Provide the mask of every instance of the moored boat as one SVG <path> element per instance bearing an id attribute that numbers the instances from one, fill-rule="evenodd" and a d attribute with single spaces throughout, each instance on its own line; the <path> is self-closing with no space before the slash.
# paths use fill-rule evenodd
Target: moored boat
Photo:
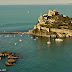
<path id="1" fill-rule="evenodd" d="M 56 37 L 55 41 L 63 41 L 63 39 L 58 39 L 60 38 L 57 39 Z"/>

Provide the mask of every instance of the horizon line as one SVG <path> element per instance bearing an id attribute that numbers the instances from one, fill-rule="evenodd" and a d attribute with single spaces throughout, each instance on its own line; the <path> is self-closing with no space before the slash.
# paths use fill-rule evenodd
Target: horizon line
<path id="1" fill-rule="evenodd" d="M 0 4 L 1 5 L 72 5 L 72 3 L 57 3 L 55 4 Z"/>

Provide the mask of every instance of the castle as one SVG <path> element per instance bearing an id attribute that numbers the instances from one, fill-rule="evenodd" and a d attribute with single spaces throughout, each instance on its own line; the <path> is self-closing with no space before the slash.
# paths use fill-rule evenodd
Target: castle
<path id="1" fill-rule="evenodd" d="M 48 19 L 48 17 L 55 15 L 60 15 L 58 14 L 60 13 L 55 10 L 49 10 L 48 14 L 44 14 L 43 16 L 42 13 L 38 19 L 39 23 L 44 24 L 45 24 L 45 23 Z M 49 18 L 50 22 L 54 22 L 54 20 L 50 20 Z"/>
<path id="2" fill-rule="evenodd" d="M 44 30 L 47 31 L 49 33 L 49 32 L 56 32 L 60 37 L 62 34 L 65 34 L 66 36 L 72 36 L 72 30 L 69 30 L 67 25 L 68 25 L 68 23 L 71 23 L 72 24 L 72 19 L 70 20 L 68 16 L 62 14 L 59 14 L 59 12 L 56 11 L 56 10 L 49 10 L 48 14 L 44 14 L 43 16 L 42 13 L 38 19 L 38 23 L 36 25 L 34 25 L 34 29 L 38 29 L 40 31 L 40 30 Z M 62 29 L 56 28 L 56 25 L 59 24 L 60 26 L 59 26 Z M 55 24 L 55 27 L 53 27 L 51 28 L 51 26 L 53 26 Z M 56 17 L 56 19 L 51 17 Z M 63 18 L 63 21 L 62 20 L 59 20 Z M 57 20 L 60 22 L 56 23 L 57 22 Z M 65 22 L 64 22 L 65 19 Z M 66 19 L 66 18 L 68 18 Z M 61 17 L 61 18 L 60 18 Z M 68 20 L 69 19 L 69 20 Z M 67 21 L 68 21 L 68 22 Z M 60 23 L 60 24 L 59 23 Z M 63 26 L 62 26 L 63 25 Z M 49 27 L 48 27 L 49 26 Z"/>

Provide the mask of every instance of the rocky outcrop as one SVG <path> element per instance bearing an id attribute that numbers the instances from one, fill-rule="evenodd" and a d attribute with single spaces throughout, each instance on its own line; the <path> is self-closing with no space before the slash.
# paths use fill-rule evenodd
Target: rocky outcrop
<path id="1" fill-rule="evenodd" d="M 13 53 L 7 51 L 1 52 L 0 55 L 0 61 L 3 56 L 4 58 L 8 56 L 9 60 L 5 62 L 5 65 L 9 66 L 14 65 L 14 62 L 15 64 L 16 60 L 14 60 L 22 57 L 14 55 L 17 53 Z"/>
<path id="2" fill-rule="evenodd" d="M 15 64 L 10 63 L 7 61 L 6 60 L 5 65 L 10 66 Z"/>
<path id="3" fill-rule="evenodd" d="M 11 63 L 15 63 L 17 61 L 14 59 L 9 59 L 8 62 Z"/>
<path id="4" fill-rule="evenodd" d="M 38 23 L 35 25 L 34 26 L 33 30 L 29 30 L 29 34 L 30 33 L 34 35 L 39 36 L 52 37 L 58 37 L 56 36 L 61 37 L 68 37 L 72 36 L 72 18 L 67 16 L 68 15 L 58 14 L 60 13 L 55 10 L 49 10 L 48 14 L 44 14 L 43 16 L 42 13 L 38 19 Z"/>
<path id="5" fill-rule="evenodd" d="M 18 59 L 19 57 L 20 56 L 13 55 L 9 55 L 8 58 L 11 59 Z"/>

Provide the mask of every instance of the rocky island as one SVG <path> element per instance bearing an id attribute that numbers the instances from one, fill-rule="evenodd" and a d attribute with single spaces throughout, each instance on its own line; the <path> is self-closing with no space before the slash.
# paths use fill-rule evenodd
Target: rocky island
<path id="1" fill-rule="evenodd" d="M 72 36 L 72 18 L 67 16 L 67 15 L 60 14 L 60 13 L 55 10 L 49 10 L 48 14 L 44 14 L 43 16 L 42 13 L 38 19 L 38 21 L 36 25 L 35 24 L 33 30 L 29 30 L 29 34 L 30 33 L 33 35 L 39 36 L 52 37 L 68 37 Z"/>

